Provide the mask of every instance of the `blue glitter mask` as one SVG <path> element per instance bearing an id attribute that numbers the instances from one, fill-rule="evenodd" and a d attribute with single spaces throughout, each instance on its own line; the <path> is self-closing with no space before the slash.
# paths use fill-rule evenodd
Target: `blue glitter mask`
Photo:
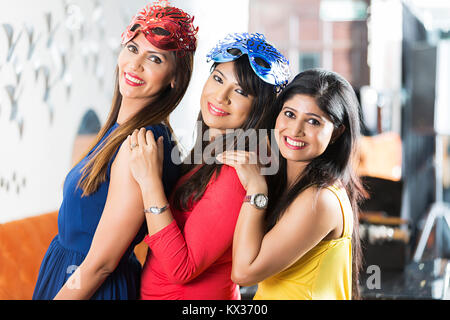
<path id="1" fill-rule="evenodd" d="M 244 54 L 248 55 L 251 67 L 254 71 L 262 80 L 279 88 L 283 87 L 288 83 L 288 79 L 290 75 L 289 66 L 289 61 L 273 46 L 266 42 L 264 35 L 257 33 L 236 33 L 228 35 L 215 46 L 207 55 L 208 62 L 212 60 L 220 63 L 232 61 L 236 60 Z"/>

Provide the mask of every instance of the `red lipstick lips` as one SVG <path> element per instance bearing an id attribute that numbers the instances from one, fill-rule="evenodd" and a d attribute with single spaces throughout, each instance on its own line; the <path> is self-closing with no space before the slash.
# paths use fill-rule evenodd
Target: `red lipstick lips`
<path id="1" fill-rule="evenodd" d="M 285 136 L 283 138 L 285 144 L 289 149 L 294 150 L 299 150 L 304 149 L 307 145 L 306 143 L 300 140 L 295 139 Z"/>
<path id="2" fill-rule="evenodd" d="M 145 84 L 144 80 L 143 80 L 137 76 L 131 73 L 124 72 L 124 78 L 126 83 L 131 86 L 136 87 L 141 86 Z"/>
<path id="3" fill-rule="evenodd" d="M 208 109 L 211 114 L 217 116 L 226 116 L 230 114 L 221 109 L 208 102 Z"/>

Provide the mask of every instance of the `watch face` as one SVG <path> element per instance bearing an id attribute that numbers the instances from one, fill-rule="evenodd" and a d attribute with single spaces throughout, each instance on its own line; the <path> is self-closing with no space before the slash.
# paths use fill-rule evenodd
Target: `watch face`
<path id="1" fill-rule="evenodd" d="M 267 197 L 265 195 L 261 194 L 260 194 L 255 197 L 255 205 L 260 208 L 262 208 L 266 207 L 267 203 Z"/>
<path id="2" fill-rule="evenodd" d="M 153 214 L 157 214 L 160 213 L 160 209 L 156 207 L 151 207 L 150 210 Z"/>

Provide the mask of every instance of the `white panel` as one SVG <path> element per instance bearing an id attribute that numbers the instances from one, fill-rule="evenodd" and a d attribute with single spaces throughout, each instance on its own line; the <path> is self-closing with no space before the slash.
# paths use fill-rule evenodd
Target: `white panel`
<path id="1" fill-rule="evenodd" d="M 436 132 L 443 135 L 450 135 L 450 41 L 446 40 L 439 43 L 437 47 L 437 63 L 436 88 L 435 111 L 435 120 Z"/>
<path id="2" fill-rule="evenodd" d="M 249 23 L 249 0 L 208 1 L 200 0 L 179 0 L 172 3 L 187 11 L 194 16 L 194 24 L 199 26 L 198 38 L 199 40 L 194 62 L 194 73 L 189 88 L 181 104 L 172 114 L 170 119 L 176 135 L 184 147 L 190 149 L 194 142 L 194 126 L 200 110 L 200 97 L 203 86 L 210 72 L 211 63 L 206 63 L 206 55 L 219 39 L 232 32 L 247 32 Z"/>
<path id="3" fill-rule="evenodd" d="M 402 38 L 402 2 L 399 0 L 372 0 L 370 7 L 370 18 L 368 22 L 369 43 L 368 50 L 368 64 L 370 68 L 370 86 L 380 94 L 387 103 L 383 109 L 383 118 L 388 118 L 392 123 L 389 127 L 395 132 L 400 133 L 401 129 L 401 96 Z"/>

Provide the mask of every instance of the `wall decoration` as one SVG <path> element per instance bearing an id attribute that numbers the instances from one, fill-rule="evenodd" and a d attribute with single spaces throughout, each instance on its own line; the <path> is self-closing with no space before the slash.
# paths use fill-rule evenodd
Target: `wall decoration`
<path id="1" fill-rule="evenodd" d="M 51 12 L 46 12 L 44 16 L 45 21 L 46 25 L 47 37 L 47 48 L 50 48 L 51 44 L 52 45 L 55 34 L 57 31 L 60 24 L 61 23 L 55 23 Z"/>
<path id="2" fill-rule="evenodd" d="M 12 56 L 17 43 L 20 38 L 23 32 L 19 32 L 18 35 L 15 35 L 15 31 L 13 27 L 9 24 L 3 24 L 2 26 L 7 38 L 7 51 L 6 62 L 9 62 Z"/>
<path id="3" fill-rule="evenodd" d="M 17 218 L 39 212 L 56 209 L 59 202 L 58 197 L 63 180 L 71 163 L 72 145 L 82 116 L 90 109 L 104 118 L 110 108 L 113 86 L 113 72 L 120 49 L 120 35 L 127 23 L 122 22 L 123 7 L 130 11 L 127 21 L 132 15 L 146 1 L 136 1 L 134 6 L 119 0 L 108 0 L 108 7 L 103 0 L 66 0 L 62 1 L 46 0 L 38 5 L 24 0 L 18 0 L 12 3 L 0 3 L 0 145 L 10 151 L 0 158 L 0 201 L 0 222 L 11 220 L 4 214 L 10 214 Z M 27 201 L 16 203 L 17 196 L 27 197 Z M 28 173 L 19 176 L 19 170 Z"/>
<path id="4" fill-rule="evenodd" d="M 19 174 L 15 171 L 14 171 L 11 176 L 12 177 L 8 178 L 1 176 L 0 179 L 0 193 L 2 192 L 6 194 L 11 194 L 16 193 L 14 194 L 18 195 L 26 189 L 26 178 L 24 177 L 19 177 Z"/>
<path id="5" fill-rule="evenodd" d="M 18 111 L 18 107 L 16 93 L 16 86 L 11 85 L 7 85 L 6 87 L 5 85 L 5 90 L 9 99 L 10 107 L 10 114 L 9 119 L 10 121 L 14 121 L 16 119 Z"/>
<path id="6" fill-rule="evenodd" d="M 25 23 L 24 28 L 27 39 L 28 49 L 27 56 L 27 60 L 30 60 L 32 57 L 36 47 L 37 41 L 38 41 L 40 36 L 36 36 L 34 27 L 26 24 Z"/>

